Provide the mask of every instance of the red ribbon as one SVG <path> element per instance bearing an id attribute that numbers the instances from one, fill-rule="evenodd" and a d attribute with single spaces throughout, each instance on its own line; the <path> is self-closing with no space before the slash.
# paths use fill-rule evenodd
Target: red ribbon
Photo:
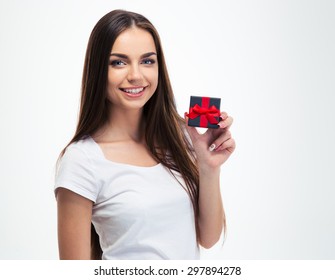
<path id="1" fill-rule="evenodd" d="M 191 119 L 194 119 L 200 116 L 205 116 L 208 122 L 212 124 L 218 124 L 218 120 L 214 117 L 220 117 L 220 112 L 213 104 L 210 108 L 200 107 L 197 103 L 196 105 L 190 108 L 190 113 L 186 115 Z"/>

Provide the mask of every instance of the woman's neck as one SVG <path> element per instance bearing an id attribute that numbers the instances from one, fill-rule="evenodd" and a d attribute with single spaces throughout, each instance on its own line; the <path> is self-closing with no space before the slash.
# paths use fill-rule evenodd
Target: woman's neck
<path id="1" fill-rule="evenodd" d="M 117 108 L 111 108 L 109 118 L 102 130 L 97 137 L 99 141 L 104 142 L 125 141 L 129 141 L 142 142 L 144 135 L 144 127 L 142 110 L 126 110 L 122 109 L 115 107 Z"/>

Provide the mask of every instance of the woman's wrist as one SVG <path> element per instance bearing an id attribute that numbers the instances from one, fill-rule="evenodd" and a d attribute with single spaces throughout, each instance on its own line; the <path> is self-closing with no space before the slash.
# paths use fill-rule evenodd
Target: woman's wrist
<path id="1" fill-rule="evenodd" d="M 216 167 L 211 166 L 206 164 L 198 164 L 199 175 L 202 176 L 202 175 L 209 176 L 219 176 L 220 174 L 220 170 L 221 170 L 220 166 Z"/>

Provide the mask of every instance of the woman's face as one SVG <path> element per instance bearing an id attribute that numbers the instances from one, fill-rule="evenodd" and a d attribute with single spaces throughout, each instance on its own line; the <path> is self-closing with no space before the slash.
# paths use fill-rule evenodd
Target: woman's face
<path id="1" fill-rule="evenodd" d="M 113 108 L 117 107 L 125 109 L 142 109 L 145 104 L 152 96 L 157 88 L 158 80 L 158 64 L 156 50 L 153 38 L 150 33 L 141 28 L 133 27 L 122 32 L 115 41 L 110 54 L 110 62 L 108 70 L 108 85 L 107 87 L 108 99 L 111 103 Z"/>

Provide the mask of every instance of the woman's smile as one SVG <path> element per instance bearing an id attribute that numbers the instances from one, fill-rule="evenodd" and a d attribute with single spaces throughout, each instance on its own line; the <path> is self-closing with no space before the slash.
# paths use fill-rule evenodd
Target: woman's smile
<path id="1" fill-rule="evenodd" d="M 144 93 L 145 90 L 147 86 L 142 86 L 144 87 L 132 87 L 124 88 L 120 88 L 121 91 L 125 92 L 127 96 L 134 98 L 135 97 L 141 97 Z"/>

